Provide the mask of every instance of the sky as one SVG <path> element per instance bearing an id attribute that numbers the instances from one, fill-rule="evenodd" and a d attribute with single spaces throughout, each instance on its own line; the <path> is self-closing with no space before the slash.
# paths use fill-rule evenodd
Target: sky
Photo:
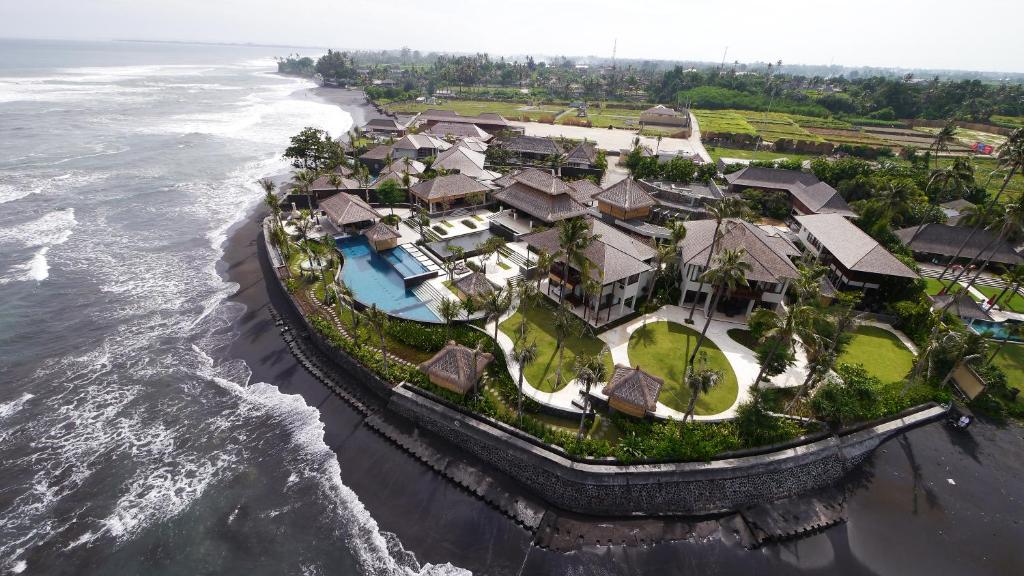
<path id="1" fill-rule="evenodd" d="M 130 39 L 271 44 L 332 47 L 339 49 L 375 49 L 407 47 L 423 51 L 486 52 L 493 55 L 532 54 L 577 56 L 586 55 L 610 56 L 617 38 L 619 57 L 718 62 L 722 60 L 748 62 L 781 60 L 785 63 L 1024 72 L 1024 34 L 1020 29 L 1024 8 L 1022 0 L 955 1 L 951 0 L 724 0 L 446 0 L 431 2 L 420 0 L 35 0 L 0 0 L 0 37 L 93 40 Z"/>

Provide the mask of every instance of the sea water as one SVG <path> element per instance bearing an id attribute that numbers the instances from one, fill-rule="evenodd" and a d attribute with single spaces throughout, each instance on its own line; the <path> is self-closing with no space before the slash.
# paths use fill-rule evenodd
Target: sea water
<path id="1" fill-rule="evenodd" d="M 251 382 L 247 365 L 216 353 L 235 337 L 231 324 L 244 310 L 226 299 L 237 287 L 222 280 L 215 269 L 228 231 L 262 199 L 256 180 L 288 168 L 281 155 L 289 136 L 306 126 L 321 127 L 336 136 L 349 130 L 353 118 L 339 107 L 295 95 L 312 83 L 276 75 L 273 58 L 287 49 L 138 43 L 0 42 L 0 573 L 151 574 L 236 573 L 375 574 L 459 572 L 451 566 L 419 566 L 389 555 L 399 544 L 380 531 L 354 493 L 340 481 L 341 463 L 325 445 L 318 413 L 299 397 L 280 393 L 274 382 Z"/>

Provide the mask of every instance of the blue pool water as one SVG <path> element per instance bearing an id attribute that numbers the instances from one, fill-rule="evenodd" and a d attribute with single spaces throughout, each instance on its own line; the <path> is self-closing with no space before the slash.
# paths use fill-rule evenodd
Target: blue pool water
<path id="1" fill-rule="evenodd" d="M 412 320 L 428 322 L 440 322 L 439 318 L 410 290 L 406 287 L 402 276 L 389 261 L 372 250 L 366 238 L 362 236 L 336 239 L 336 243 L 344 258 L 344 264 L 342 270 L 342 279 L 353 292 L 356 300 L 368 306 L 373 304 L 391 315 Z M 406 252 L 406 256 L 418 265 L 412 257 Z"/>
<path id="2" fill-rule="evenodd" d="M 403 278 L 409 278 L 421 275 L 427 273 L 428 269 L 422 264 L 410 253 L 403 246 L 399 246 L 393 249 L 383 252 L 382 256 L 400 273 Z"/>
<path id="3" fill-rule="evenodd" d="M 1015 329 L 1019 323 L 1014 321 L 994 322 L 975 320 L 970 326 L 976 333 L 986 337 L 1000 340 L 1006 338 L 1008 332 L 1007 327 L 1012 324 Z M 1019 342 L 1022 340 L 1018 337 L 1011 337 L 1009 341 Z"/>

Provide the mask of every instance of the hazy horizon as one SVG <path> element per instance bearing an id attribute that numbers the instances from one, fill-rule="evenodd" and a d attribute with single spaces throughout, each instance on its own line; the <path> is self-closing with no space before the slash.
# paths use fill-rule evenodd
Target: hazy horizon
<path id="1" fill-rule="evenodd" d="M 144 4 L 122 0 L 37 0 L 30 4 L 0 4 L 0 37 L 60 40 L 134 40 L 250 44 L 293 47 L 380 50 L 407 47 L 424 52 L 488 53 L 493 55 L 610 56 L 616 40 L 618 58 L 710 62 L 761 62 L 782 60 L 784 64 L 1017 73 L 1024 72 L 1024 36 L 1016 28 L 1024 8 L 1009 0 L 992 0 L 979 10 L 967 9 L 959 2 L 936 0 L 924 7 L 872 0 L 823 8 L 820 2 L 784 0 L 769 4 L 738 0 L 726 5 L 703 0 L 680 2 L 649 0 L 629 4 L 576 0 L 522 0 L 514 7 L 456 0 L 437 6 L 397 0 L 383 9 L 378 2 L 349 2 L 344 5 L 313 0 L 297 0 L 287 4 L 262 0 L 185 0 Z"/>

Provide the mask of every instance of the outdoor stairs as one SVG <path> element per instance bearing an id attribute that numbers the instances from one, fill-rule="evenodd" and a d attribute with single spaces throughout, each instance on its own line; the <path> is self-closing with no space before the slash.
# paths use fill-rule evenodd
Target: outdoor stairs
<path id="1" fill-rule="evenodd" d="M 1006 282 L 1001 278 L 997 278 L 983 275 L 978 277 L 974 285 L 996 288 L 1001 290 L 1006 287 Z M 921 277 L 937 279 L 941 276 L 941 271 L 927 268 L 922 268 L 920 272 Z M 956 277 L 956 273 L 948 272 L 942 281 L 950 281 Z M 961 279 L 961 283 L 966 283 L 968 276 L 966 273 Z M 1023 296 L 1022 288 L 1018 287 L 1016 292 Z"/>
<path id="2" fill-rule="evenodd" d="M 423 282 L 412 288 L 412 292 L 440 319 L 439 302 L 444 298 L 454 299 L 455 295 L 451 294 L 447 295 L 443 294 L 429 282 Z"/>
<path id="3" fill-rule="evenodd" d="M 506 247 L 500 250 L 499 253 L 501 257 L 511 263 L 519 266 L 522 268 L 528 267 L 528 262 L 525 256 L 516 251 Z"/>

